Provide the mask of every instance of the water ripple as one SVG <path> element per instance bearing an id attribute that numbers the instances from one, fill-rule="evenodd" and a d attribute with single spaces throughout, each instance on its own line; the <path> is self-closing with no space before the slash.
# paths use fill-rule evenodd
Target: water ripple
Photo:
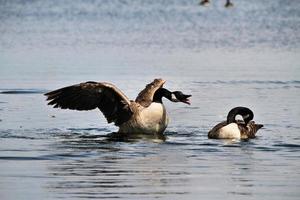
<path id="1" fill-rule="evenodd" d="M 282 147 L 295 148 L 299 148 L 300 150 L 300 145 L 298 144 L 284 143 L 280 144 L 275 144 L 272 146 L 278 147 Z"/>
<path id="2" fill-rule="evenodd" d="M 298 80 L 286 81 L 282 81 L 276 80 L 278 81 L 270 80 L 236 80 L 226 81 L 218 80 L 216 81 L 196 81 L 193 83 L 200 84 L 213 84 L 211 85 L 225 84 L 234 85 L 239 84 L 237 85 L 244 84 L 261 84 L 266 85 L 270 84 L 275 85 L 294 85 L 298 86 L 300 85 L 300 81 Z"/>
<path id="3" fill-rule="evenodd" d="M 41 89 L 0 89 L 0 94 L 43 94 L 47 92 L 47 90 Z"/>

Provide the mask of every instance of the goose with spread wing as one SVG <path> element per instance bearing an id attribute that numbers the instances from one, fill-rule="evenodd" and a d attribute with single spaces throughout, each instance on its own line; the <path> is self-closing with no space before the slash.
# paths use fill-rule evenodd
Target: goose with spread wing
<path id="1" fill-rule="evenodd" d="M 215 126 L 209 131 L 208 136 L 209 138 L 218 139 L 246 139 L 255 138 L 256 134 L 256 133 L 259 129 L 263 127 L 263 125 L 261 124 L 257 124 L 253 121 L 251 121 L 254 117 L 254 116 L 253 112 L 248 108 L 239 106 L 241 107 L 236 107 L 230 110 L 230 111 L 227 116 L 227 120 L 220 123 Z M 236 119 L 237 114 L 238 115 L 242 116 L 243 120 L 236 120 Z"/>
<path id="2" fill-rule="evenodd" d="M 104 82 L 94 82 L 90 81 L 66 87 L 49 92 L 45 94 L 47 97 L 48 105 L 53 105 L 54 108 L 70 109 L 75 110 L 88 110 L 99 109 L 104 115 L 108 123 L 114 122 L 115 125 L 119 127 L 119 133 L 133 133 L 156 134 L 162 134 L 168 125 L 168 118 L 165 107 L 162 102 L 162 98 L 164 97 L 173 102 L 182 102 L 190 105 L 189 98 L 192 95 L 186 95 L 179 91 L 172 92 L 163 87 L 165 80 L 160 79 L 156 79 L 146 86 L 138 95 L 135 101 L 129 100 L 117 87 L 110 83 Z"/>

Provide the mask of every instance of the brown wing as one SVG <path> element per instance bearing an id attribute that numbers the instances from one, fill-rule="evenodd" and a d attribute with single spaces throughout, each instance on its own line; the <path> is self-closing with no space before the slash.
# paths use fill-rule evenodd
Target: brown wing
<path id="1" fill-rule="evenodd" d="M 227 121 L 222 121 L 224 122 L 221 122 L 214 126 L 208 133 L 208 137 L 211 138 L 217 138 L 216 134 L 219 129 L 227 125 Z"/>
<path id="2" fill-rule="evenodd" d="M 255 124 L 255 122 L 254 121 L 250 121 L 247 125 L 246 127 L 245 124 L 237 124 L 240 126 L 238 126 L 241 132 L 241 138 L 246 138 L 244 139 L 250 138 L 254 138 L 256 137 L 256 133 L 259 129 L 263 127 L 263 125 L 261 124 Z"/>
<path id="3" fill-rule="evenodd" d="M 145 89 L 142 90 L 138 95 L 135 101 L 141 105 L 145 107 L 147 107 L 152 103 L 154 94 L 158 89 L 162 87 L 165 82 L 165 80 L 161 79 L 155 79 L 155 80 L 147 85 L 146 85 Z"/>
<path id="4" fill-rule="evenodd" d="M 48 105 L 54 105 L 54 108 L 70 109 L 77 110 L 91 110 L 97 108 L 99 108 L 106 118 L 108 123 L 115 122 L 116 125 L 119 125 L 129 120 L 133 113 L 130 108 L 130 102 L 128 98 L 116 87 L 112 84 L 108 83 L 92 82 L 86 82 L 66 87 L 46 93 Z"/>

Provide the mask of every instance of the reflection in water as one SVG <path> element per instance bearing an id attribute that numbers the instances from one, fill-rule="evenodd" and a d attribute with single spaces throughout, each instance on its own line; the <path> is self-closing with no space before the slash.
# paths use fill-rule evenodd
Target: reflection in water
<path id="1" fill-rule="evenodd" d="M 130 143 L 124 142 L 105 140 L 99 140 L 92 138 L 81 140 L 68 139 L 64 138 L 60 143 L 56 145 L 56 150 L 64 151 L 76 153 L 77 152 L 86 152 L 87 156 L 79 158 L 60 160 L 48 166 L 49 176 L 54 177 L 47 184 L 47 189 L 62 197 L 67 196 L 75 198 L 119 198 L 134 197 L 138 198 L 145 197 L 158 197 L 166 195 L 172 195 L 185 194 L 189 191 L 183 190 L 188 183 L 188 173 L 184 168 L 180 158 L 176 152 L 170 152 L 167 154 L 160 154 L 161 149 L 158 143 L 151 143 L 147 140 L 142 140 Z M 174 162 L 168 162 L 171 157 Z M 149 149 L 148 145 L 152 146 Z"/>
<path id="2" fill-rule="evenodd" d="M 252 178 L 254 166 L 252 155 L 252 152 L 242 147 L 238 149 L 240 150 L 240 152 L 237 161 L 236 159 L 232 160 L 228 160 L 232 162 L 228 163 L 232 171 L 231 172 L 231 176 L 232 182 L 235 186 L 227 192 L 235 196 L 241 196 L 239 195 L 248 196 L 252 196 L 253 194 L 253 178 Z"/>
<path id="3" fill-rule="evenodd" d="M 152 142 L 161 143 L 165 141 L 166 141 L 166 136 L 163 134 L 153 134 L 155 135 L 147 134 L 142 134 L 144 133 L 138 134 L 126 134 L 115 132 L 112 133 L 107 135 L 107 140 L 112 141 L 122 141 L 126 142 L 133 141 L 146 140 Z"/>
<path id="4" fill-rule="evenodd" d="M 113 198 L 136 199 L 220 199 L 224 200 L 239 199 L 262 199 L 266 200 L 299 199 L 300 178 L 299 165 L 300 152 L 299 121 L 300 106 L 299 95 L 300 82 L 299 77 L 299 32 L 300 6 L 299 1 L 256 1 L 240 0 L 236 9 L 224 10 L 222 2 L 209 9 L 198 7 L 197 1 L 186 0 L 170 1 L 161 0 L 149 1 L 112 0 L 92 1 L 79 0 L 75 1 L 0 1 L 0 167 L 0 200 L 29 199 L 33 200 L 48 199 Z M 145 86 L 145 80 L 152 80 L 158 76 L 167 79 L 169 88 L 182 88 L 193 95 L 192 107 L 165 102 L 171 119 L 165 138 L 131 138 L 107 137 L 116 127 L 107 124 L 100 111 L 80 112 L 53 109 L 47 106 L 42 93 L 66 85 L 88 80 L 113 82 L 131 97 L 135 97 L 138 90 Z M 255 140 L 227 142 L 207 139 L 207 132 L 212 125 L 223 119 L 226 110 L 239 105 L 249 106 L 254 109 L 256 119 L 263 122 L 266 127 Z"/>

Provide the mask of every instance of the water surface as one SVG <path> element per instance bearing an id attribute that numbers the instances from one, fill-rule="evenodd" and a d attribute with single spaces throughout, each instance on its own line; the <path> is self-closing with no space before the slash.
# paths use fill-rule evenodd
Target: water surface
<path id="1" fill-rule="evenodd" d="M 233 9 L 225 9 L 222 1 L 214 1 L 209 8 L 199 7 L 197 1 L 178 0 L 132 1 L 127 0 L 75 1 L 14 1 L 0 1 L 0 199 L 7 199 L 208 199 L 299 199 L 300 175 L 300 123 L 300 78 L 299 39 L 300 4 L 296 1 L 266 0 L 254 1 L 238 0 Z M 54 109 L 46 105 L 43 93 L 61 87 L 88 80 L 113 82 L 132 100 L 144 86 L 158 76 L 167 80 L 165 87 L 171 90 L 179 90 L 192 95 L 192 106 L 164 101 L 171 119 L 169 126 L 165 132 L 166 140 L 139 139 L 131 140 L 112 140 L 106 136 L 118 129 L 107 123 L 99 111 L 80 112 Z M 242 141 L 208 140 L 207 131 L 217 123 L 225 119 L 228 111 L 234 106 L 247 106 L 253 110 L 257 122 L 265 124 L 254 140 Z"/>

